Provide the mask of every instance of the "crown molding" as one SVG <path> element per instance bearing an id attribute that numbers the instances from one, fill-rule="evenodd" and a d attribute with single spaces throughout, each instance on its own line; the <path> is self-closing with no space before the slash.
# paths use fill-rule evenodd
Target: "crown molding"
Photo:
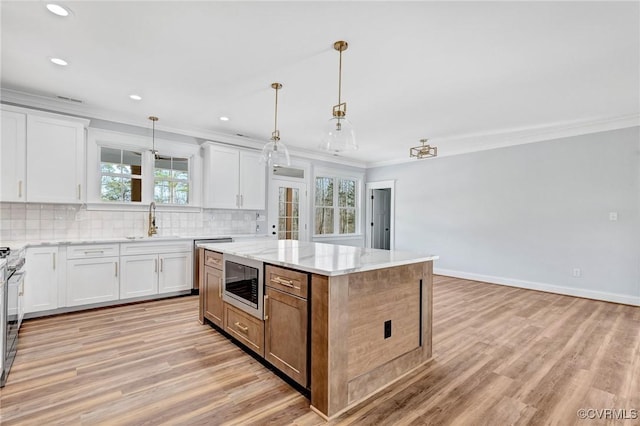
<path id="1" fill-rule="evenodd" d="M 443 138 L 434 138 L 429 141 L 438 147 L 438 157 L 429 159 L 426 161 L 436 161 L 437 158 L 520 145 L 600 132 L 640 126 L 640 113 L 631 114 L 586 120 L 579 120 L 556 123 L 550 125 L 534 126 L 523 128 L 502 130 L 498 132 L 469 134 Z M 404 158 L 402 159 L 390 160 L 375 162 L 367 162 L 366 168 L 387 166 L 426 160 Z"/>
<path id="2" fill-rule="evenodd" d="M 0 88 L 0 101 L 7 104 L 41 110 L 54 113 L 60 113 L 82 118 L 103 120 L 142 128 L 140 120 L 132 120 L 130 116 L 126 114 L 53 98 L 5 88 Z M 204 129 L 176 127 L 163 125 L 156 125 L 155 130 L 182 135 L 244 148 L 261 149 L 266 142 L 249 137 L 240 136 Z M 323 161 L 358 168 L 366 168 L 366 162 L 295 147 L 288 147 L 290 155 L 305 159 Z"/>

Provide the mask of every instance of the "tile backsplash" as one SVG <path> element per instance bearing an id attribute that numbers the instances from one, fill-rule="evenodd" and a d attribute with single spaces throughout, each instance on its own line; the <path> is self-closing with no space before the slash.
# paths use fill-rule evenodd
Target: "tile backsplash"
<path id="1" fill-rule="evenodd" d="M 0 203 L 0 241 L 22 241 L 94 238 L 113 238 L 131 236 L 146 236 L 148 224 L 148 211 L 109 211 L 87 210 L 85 206 L 58 204 L 20 203 Z M 240 211 L 205 209 L 197 212 L 156 212 L 156 222 L 159 236 L 179 235 L 208 237 L 207 236 L 239 234 L 254 234 L 259 224 L 256 220 L 258 211 Z"/>

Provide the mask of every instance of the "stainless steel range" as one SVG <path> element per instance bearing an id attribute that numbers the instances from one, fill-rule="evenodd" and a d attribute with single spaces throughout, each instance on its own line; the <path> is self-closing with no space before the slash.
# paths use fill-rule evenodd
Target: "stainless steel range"
<path id="1" fill-rule="evenodd" d="M 24 278 L 25 274 L 24 267 L 25 262 L 24 249 L 15 251 L 12 251 L 3 246 L 0 250 L 0 257 L 5 259 L 6 263 L 0 270 L 0 283 L 3 287 L 0 291 L 0 331 L 1 335 L 0 354 L 1 362 L 0 387 L 4 387 L 17 351 L 18 334 L 24 315 L 24 307 L 22 302 L 22 298 L 24 289 Z"/>

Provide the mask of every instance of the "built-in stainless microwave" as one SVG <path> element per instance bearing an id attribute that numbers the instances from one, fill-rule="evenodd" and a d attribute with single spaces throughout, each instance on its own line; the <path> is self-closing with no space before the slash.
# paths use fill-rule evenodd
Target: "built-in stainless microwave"
<path id="1" fill-rule="evenodd" d="M 263 262 L 227 254 L 223 254 L 223 267 L 224 283 L 223 300 L 228 303 L 260 319 L 264 319 L 263 314 Z"/>

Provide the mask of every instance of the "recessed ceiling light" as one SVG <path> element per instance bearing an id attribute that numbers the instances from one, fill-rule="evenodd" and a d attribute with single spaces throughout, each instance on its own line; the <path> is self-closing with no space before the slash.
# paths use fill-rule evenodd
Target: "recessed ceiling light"
<path id="1" fill-rule="evenodd" d="M 225 121 L 229 121 L 229 117 L 223 116 L 222 116 L 218 118 L 220 119 L 218 120 Z"/>
<path id="2" fill-rule="evenodd" d="M 130 99 L 138 101 L 142 100 L 142 97 L 136 94 L 132 94 L 128 96 L 130 97 Z"/>
<path id="3" fill-rule="evenodd" d="M 60 58 L 50 58 L 50 61 L 55 64 L 58 65 L 63 66 L 67 66 L 68 64 L 68 62 Z"/>
<path id="4" fill-rule="evenodd" d="M 68 9 L 58 4 L 52 3 L 50 3 L 46 5 L 47 8 L 50 12 L 63 17 L 69 16 L 70 12 Z"/>

